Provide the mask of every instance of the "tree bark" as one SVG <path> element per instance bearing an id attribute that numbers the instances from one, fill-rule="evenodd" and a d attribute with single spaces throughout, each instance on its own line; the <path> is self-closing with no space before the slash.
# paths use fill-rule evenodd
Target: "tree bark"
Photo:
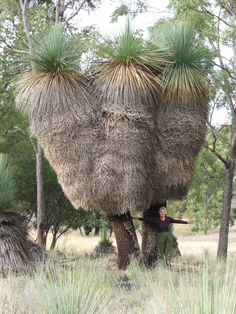
<path id="1" fill-rule="evenodd" d="M 158 261 L 158 254 L 157 235 L 157 231 L 154 229 L 148 224 L 144 222 L 142 224 L 142 257 L 144 264 L 148 267 L 153 267 Z M 160 215 L 159 214 L 158 211 L 161 206 L 165 206 L 166 208 L 166 201 L 162 201 L 164 202 L 156 203 L 155 205 L 151 205 L 151 206 L 146 212 L 145 210 L 144 216 L 156 217 Z M 178 246 L 178 242 L 175 236 L 172 237 L 174 237 L 173 246 L 173 256 L 174 258 L 182 255 L 181 254 L 181 253 Z"/>
<path id="2" fill-rule="evenodd" d="M 235 160 L 232 160 L 228 169 L 227 167 L 225 172 L 224 191 L 222 207 L 222 210 L 220 226 L 219 238 L 217 254 L 217 258 L 220 259 L 227 259 L 228 243 L 229 224 L 230 218 L 231 204 L 232 196 L 233 182 L 235 166 Z"/>
<path id="3" fill-rule="evenodd" d="M 142 224 L 142 256 L 144 264 L 148 267 L 151 267 L 155 265 L 157 261 L 157 231 L 153 229 L 150 225 L 144 222 Z M 164 202 L 158 202 L 154 204 L 152 204 L 148 210 L 144 212 L 144 216 L 149 216 L 154 217 L 159 215 L 158 211 L 161 206 L 166 206 L 166 201 L 162 201 Z"/>
<path id="4" fill-rule="evenodd" d="M 154 266 L 157 261 L 157 231 L 154 229 L 150 227 L 150 225 L 144 222 L 142 224 L 142 247 L 141 245 L 142 251 L 142 258 L 144 263 L 147 267 L 151 267 Z"/>
<path id="5" fill-rule="evenodd" d="M 126 269 L 127 267 L 130 263 L 132 256 L 136 256 L 139 255 L 140 251 L 140 247 L 139 246 L 137 237 L 133 223 L 130 213 L 129 212 L 121 215 L 111 216 L 108 217 L 112 225 L 116 240 L 118 253 L 118 265 L 119 269 Z"/>
<path id="6" fill-rule="evenodd" d="M 37 187 L 37 243 L 44 251 L 46 247 L 46 231 L 44 227 L 45 213 L 44 195 L 43 190 L 43 170 L 42 166 L 43 160 L 43 151 L 39 144 L 37 145 L 36 166 Z"/>

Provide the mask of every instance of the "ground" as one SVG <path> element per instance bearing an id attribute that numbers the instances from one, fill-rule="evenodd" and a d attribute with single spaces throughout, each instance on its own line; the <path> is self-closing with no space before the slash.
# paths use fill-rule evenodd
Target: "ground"
<path id="1" fill-rule="evenodd" d="M 191 226 L 181 225 L 175 225 L 174 229 L 174 233 L 177 237 L 179 245 L 180 250 L 183 256 L 187 256 L 192 255 L 197 256 L 202 255 L 206 250 L 212 257 L 216 257 L 218 241 L 219 230 L 215 229 L 211 231 L 207 234 L 203 234 L 203 232 L 194 234 L 191 230 Z M 82 237 L 79 231 L 72 231 L 63 236 L 59 241 L 57 247 L 60 250 L 65 251 L 84 252 L 91 252 L 101 239 L 98 237 L 94 237 L 92 234 L 88 237 Z M 230 256 L 236 253 L 236 225 L 230 229 L 229 238 L 229 245 L 228 250 Z M 141 236 L 139 231 L 137 231 L 139 242 L 141 242 Z M 115 240 L 112 236 L 113 243 L 115 246 Z"/>

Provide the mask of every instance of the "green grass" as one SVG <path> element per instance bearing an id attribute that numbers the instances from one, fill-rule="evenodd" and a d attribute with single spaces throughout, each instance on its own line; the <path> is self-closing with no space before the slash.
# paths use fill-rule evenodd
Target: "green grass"
<path id="1" fill-rule="evenodd" d="M 226 263 L 218 263 L 207 256 L 194 262 L 183 260 L 174 263 L 172 270 L 162 267 L 148 270 L 134 261 L 126 271 L 119 271 L 114 265 L 114 258 L 110 258 L 110 262 L 106 259 L 91 260 L 87 257 L 81 255 L 59 263 L 58 257 L 44 265 L 39 265 L 35 274 L 29 274 L 15 277 L 10 275 L 6 278 L 0 278 L 0 313 L 64 313 L 68 314 L 87 313 L 125 313 L 134 314 L 139 313 L 156 314 L 231 314 L 236 313 L 236 277 L 235 260 L 230 260 Z"/>

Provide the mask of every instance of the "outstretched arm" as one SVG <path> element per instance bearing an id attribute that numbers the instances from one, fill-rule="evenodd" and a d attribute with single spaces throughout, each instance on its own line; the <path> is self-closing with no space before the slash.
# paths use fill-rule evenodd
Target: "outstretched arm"
<path id="1" fill-rule="evenodd" d="M 190 220 L 186 221 L 172 218 L 170 216 L 171 223 L 184 224 L 193 224 L 196 222 L 194 220 Z"/>

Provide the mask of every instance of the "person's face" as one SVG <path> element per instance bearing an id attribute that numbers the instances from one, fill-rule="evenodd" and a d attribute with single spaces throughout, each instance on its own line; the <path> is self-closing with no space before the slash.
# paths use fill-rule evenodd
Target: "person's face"
<path id="1" fill-rule="evenodd" d="M 166 215 L 166 209 L 165 208 L 161 208 L 159 211 L 159 214 L 161 218 L 165 217 Z"/>

